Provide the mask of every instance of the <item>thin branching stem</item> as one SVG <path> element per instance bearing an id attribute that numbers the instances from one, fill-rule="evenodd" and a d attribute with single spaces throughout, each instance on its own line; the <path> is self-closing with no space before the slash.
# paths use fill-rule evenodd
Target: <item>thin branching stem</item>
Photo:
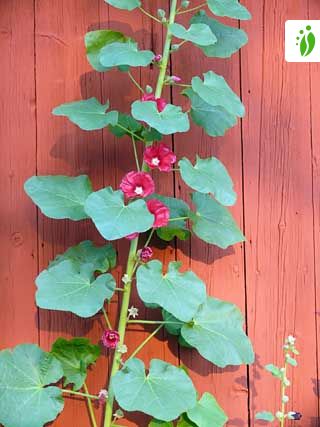
<path id="1" fill-rule="evenodd" d="M 111 323 L 109 319 L 106 311 L 104 307 L 102 307 L 102 311 L 104 316 L 107 327 L 112 330 L 113 329 Z"/>
<path id="2" fill-rule="evenodd" d="M 161 330 L 164 325 L 165 324 L 161 324 L 143 341 L 130 356 L 128 359 L 129 360 L 137 355 L 148 342 Z"/>
<path id="3" fill-rule="evenodd" d="M 203 7 L 207 6 L 207 3 L 203 3 L 203 4 L 197 6 L 193 8 L 188 9 L 177 12 L 178 16 L 179 15 L 195 11 Z"/>
<path id="4" fill-rule="evenodd" d="M 128 71 L 128 74 L 131 80 L 138 89 L 144 94 L 145 92 L 143 89 L 134 77 L 130 71 Z"/>
<path id="5" fill-rule="evenodd" d="M 88 396 L 86 397 L 87 401 L 88 409 L 92 425 L 92 427 L 97 427 L 97 423 L 91 399 L 89 396 L 88 398 L 89 394 L 88 388 L 86 384 L 85 382 L 83 386 L 85 392 Z"/>
<path id="6" fill-rule="evenodd" d="M 141 7 L 139 7 L 140 11 L 147 16 L 157 22 L 161 24 L 162 24 L 162 21 L 154 16 L 154 15 L 151 14 Z"/>

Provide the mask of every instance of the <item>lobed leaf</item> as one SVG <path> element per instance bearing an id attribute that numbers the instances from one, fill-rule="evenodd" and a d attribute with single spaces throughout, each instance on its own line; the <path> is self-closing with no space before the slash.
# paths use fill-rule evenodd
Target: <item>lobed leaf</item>
<path id="1" fill-rule="evenodd" d="M 207 0 L 208 7 L 215 15 L 224 17 L 228 17 L 237 19 L 242 20 L 247 20 L 251 19 L 251 14 L 244 5 L 240 4 L 238 0 Z"/>
<path id="2" fill-rule="evenodd" d="M 154 221 L 154 217 L 149 211 L 144 200 L 140 199 L 136 200 L 125 205 L 123 192 L 119 190 L 115 191 L 110 187 L 92 193 L 87 199 L 85 205 L 85 211 L 92 219 L 101 235 L 108 240 L 112 240 L 119 239 L 133 233 L 146 231 L 152 227 Z"/>
<path id="3" fill-rule="evenodd" d="M 208 195 L 199 193 L 192 193 L 192 199 L 196 207 L 196 213 L 191 212 L 190 217 L 193 223 L 192 228 L 193 232 L 201 239 L 208 243 L 216 245 L 223 249 L 224 249 L 231 245 L 244 241 L 245 239 L 241 231 L 234 220 L 228 209 L 221 205 Z"/>
<path id="4" fill-rule="evenodd" d="M 41 427 L 45 424 L 54 420 L 62 410 L 64 405 L 61 390 L 57 387 L 48 385 L 55 383 L 60 380 L 63 375 L 62 367 L 59 361 L 50 354 L 43 351 L 37 346 L 32 344 L 17 345 L 12 351 L 7 349 L 0 352 L 0 423 L 5 427 Z"/>
<path id="5" fill-rule="evenodd" d="M 136 8 L 141 6 L 141 1 L 139 0 L 105 0 L 105 2 L 117 8 L 122 9 L 128 10 L 130 11 Z"/>
<path id="6" fill-rule="evenodd" d="M 82 129 L 88 131 L 102 129 L 109 125 L 115 125 L 118 120 L 118 111 L 112 111 L 106 113 L 106 111 L 109 107 L 109 102 L 102 104 L 94 97 L 86 100 L 77 101 L 63 104 L 53 109 L 52 113 L 57 116 L 63 116 L 68 117 L 70 121 Z"/>
<path id="7" fill-rule="evenodd" d="M 40 209 L 43 214 L 50 218 L 59 219 L 70 219 L 75 221 L 87 218 L 84 208 L 85 201 L 92 192 L 92 188 L 90 180 L 85 174 L 77 177 L 58 176 L 33 176 L 26 181 L 24 187 L 25 191 L 32 200 Z"/>
<path id="8" fill-rule="evenodd" d="M 101 49 L 99 57 L 99 61 L 103 67 L 110 68 L 118 66 L 130 66 L 134 67 L 147 66 L 152 62 L 155 55 L 152 51 L 146 50 L 138 50 L 138 44 L 132 40 L 129 40 L 125 42 L 116 42 L 108 44 Z"/>
<path id="9" fill-rule="evenodd" d="M 164 421 L 170 421 L 175 419 L 182 413 L 195 406 L 196 402 L 196 392 L 190 379 L 183 370 L 163 361 L 156 359 L 151 360 L 148 374 L 146 374 L 144 364 L 142 361 L 136 358 L 132 358 L 127 361 L 121 370 L 112 378 L 112 386 L 116 399 L 121 407 L 127 411 L 140 411 Z"/>
<path id="10" fill-rule="evenodd" d="M 244 106 L 239 98 L 232 90 L 228 85 L 223 77 L 218 75 L 211 71 L 207 71 L 209 72 L 203 74 L 204 78 L 204 82 L 198 77 L 193 77 L 192 82 L 192 87 L 193 91 L 197 93 L 204 101 L 210 105 L 223 107 L 229 113 L 236 116 L 243 117 L 245 113 Z"/>
<path id="11" fill-rule="evenodd" d="M 199 427 L 206 427 L 210 426 L 219 427 L 223 427 L 228 420 L 228 418 L 212 394 L 205 392 L 197 403 L 195 407 L 187 411 L 187 415 L 189 419 L 195 423 Z"/>
<path id="12" fill-rule="evenodd" d="M 216 43 L 206 46 L 199 43 L 197 45 L 207 57 L 229 58 L 230 57 L 248 42 L 247 34 L 241 29 L 236 28 L 223 24 L 216 20 L 207 16 L 205 11 L 201 11 L 194 15 L 190 22 L 193 24 L 204 24 L 208 26 L 217 39 Z"/>
<path id="13" fill-rule="evenodd" d="M 36 295 L 36 300 L 37 304 L 40 308 L 63 311 L 69 311 L 81 317 L 87 318 L 92 316 L 102 309 L 106 299 L 110 299 L 113 295 L 115 288 L 115 281 L 111 274 L 101 274 L 95 280 L 92 264 L 82 264 L 80 267 L 69 260 L 65 260 L 56 265 L 45 270 L 40 273 L 36 280 L 36 284 L 38 288 Z"/>
<path id="14" fill-rule="evenodd" d="M 157 304 L 170 313 L 178 319 L 186 322 L 191 320 L 197 311 L 199 307 L 206 299 L 206 291 L 205 284 L 191 271 L 180 273 L 179 269 L 182 263 L 170 261 L 167 274 L 163 274 L 163 266 L 161 262 L 157 260 L 153 260 L 139 267 L 137 271 L 137 288 L 140 298 L 145 302 L 149 304 Z"/>
<path id="15" fill-rule="evenodd" d="M 217 158 L 213 157 L 202 159 L 197 155 L 194 167 L 187 158 L 184 158 L 179 161 L 180 172 L 182 178 L 188 186 L 197 191 L 206 194 L 211 193 L 216 199 L 220 203 L 225 206 L 231 206 L 235 204 L 237 196 L 233 189 L 233 182 L 224 166 Z"/>
<path id="16" fill-rule="evenodd" d="M 190 41 L 198 45 L 205 46 L 212 45 L 216 43 L 217 39 L 214 33 L 213 33 L 208 25 L 201 23 L 192 23 L 188 30 L 180 24 L 174 23 L 175 24 L 170 24 L 169 29 L 172 34 L 177 38 L 185 40 Z"/>
<path id="17" fill-rule="evenodd" d="M 136 119 L 146 122 L 150 126 L 162 134 L 167 135 L 179 132 L 186 132 L 189 130 L 190 126 L 187 113 L 182 112 L 182 108 L 168 103 L 163 111 L 159 112 L 155 101 L 135 101 L 131 107 L 132 116 Z"/>
<path id="18" fill-rule="evenodd" d="M 96 345 L 92 345 L 88 338 L 74 338 L 70 340 L 67 340 L 63 338 L 58 338 L 52 345 L 51 353 L 62 365 L 64 379 L 64 386 L 71 383 L 74 383 L 74 390 L 79 390 L 83 385 L 86 379 L 88 367 L 95 362 L 100 355 L 100 347 Z"/>

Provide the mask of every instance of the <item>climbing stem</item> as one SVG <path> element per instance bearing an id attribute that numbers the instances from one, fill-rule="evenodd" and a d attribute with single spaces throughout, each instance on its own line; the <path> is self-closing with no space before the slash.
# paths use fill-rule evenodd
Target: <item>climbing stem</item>
<path id="1" fill-rule="evenodd" d="M 100 398 L 97 396 L 88 394 L 86 391 L 86 393 L 78 392 L 73 390 L 65 389 L 60 390 L 64 393 L 66 393 L 77 396 L 82 397 L 88 398 L 93 400 L 97 400 Z"/>
<path id="2" fill-rule="evenodd" d="M 148 336 L 136 349 L 130 356 L 128 360 L 136 356 L 149 341 L 157 334 L 164 325 L 165 324 L 161 324 L 149 335 Z"/>
<path id="3" fill-rule="evenodd" d="M 95 416 L 93 407 L 92 403 L 91 398 L 87 396 L 86 398 L 87 400 L 88 409 L 92 425 L 92 427 L 97 427 L 97 422 Z M 83 386 L 86 394 L 89 395 L 88 387 L 87 386 L 85 382 Z"/>
<path id="4" fill-rule="evenodd" d="M 284 427 L 285 425 L 285 402 L 284 397 L 286 394 L 286 386 L 285 382 L 287 378 L 287 362 L 285 357 L 285 359 L 284 369 L 283 373 L 281 389 L 281 409 L 282 417 L 280 420 L 280 427 Z"/>
<path id="5" fill-rule="evenodd" d="M 127 265 L 126 274 L 127 279 L 124 287 L 119 322 L 118 326 L 119 340 L 119 345 L 123 345 L 124 343 L 125 334 L 127 321 L 127 314 L 129 306 L 130 300 L 132 282 L 133 274 L 133 269 L 135 264 L 137 248 L 138 244 L 138 238 L 131 241 Z M 121 354 L 115 351 L 110 375 L 109 386 L 109 396 L 106 405 L 106 410 L 105 414 L 104 427 L 111 427 L 112 423 L 114 396 L 112 392 L 112 378 L 118 371 L 120 367 L 121 363 Z"/>

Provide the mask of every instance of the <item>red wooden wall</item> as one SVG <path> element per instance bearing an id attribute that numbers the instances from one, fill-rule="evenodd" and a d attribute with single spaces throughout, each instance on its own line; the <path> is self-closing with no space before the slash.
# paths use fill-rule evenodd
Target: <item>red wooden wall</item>
<path id="1" fill-rule="evenodd" d="M 247 242 L 224 252 L 196 240 L 169 247 L 158 255 L 165 261 L 180 259 L 206 281 L 210 293 L 238 304 L 246 316 L 248 332 L 253 341 L 257 357 L 254 366 L 221 370 L 213 367 L 194 352 L 179 349 L 175 342 L 165 336 L 152 342 L 140 355 L 147 361 L 154 357 L 162 357 L 173 363 L 182 362 L 188 367 L 199 390 L 213 392 L 230 417 L 228 426 L 241 427 L 258 425 L 253 415 L 259 409 L 273 409 L 279 400 L 278 384 L 263 371 L 262 366 L 270 361 L 281 363 L 281 344 L 286 335 L 293 333 L 301 350 L 291 395 L 294 409 L 303 413 L 302 422 L 294 422 L 294 426 L 319 427 L 319 350 L 317 336 L 320 308 L 318 299 L 320 272 L 320 110 L 318 106 L 320 91 L 320 64 L 289 64 L 284 61 L 284 24 L 287 19 L 318 19 L 320 12 L 319 0 L 245 0 L 254 20 L 240 24 L 249 34 L 249 45 L 230 60 L 207 60 L 200 52 L 186 45 L 173 57 L 172 74 L 180 75 L 187 81 L 193 75 L 212 69 L 225 76 L 234 90 L 241 94 L 247 110 L 246 118 L 224 138 L 212 139 L 193 126 L 191 133 L 167 139 L 179 156 L 186 155 L 192 159 L 197 151 L 203 156 L 216 155 L 226 164 L 235 182 L 239 198 L 233 212 L 245 231 Z M 101 0 L 0 0 L 0 45 L 1 49 L 0 112 L 1 153 L 0 158 L 0 348 L 24 342 L 38 343 L 47 350 L 57 336 L 88 336 L 96 343 L 100 338 L 102 327 L 101 319 L 82 320 L 72 315 L 39 310 L 34 305 L 34 279 L 55 255 L 86 238 L 99 241 L 98 234 L 89 222 L 54 221 L 41 216 L 23 192 L 23 182 L 33 174 L 89 174 L 97 188 L 107 185 L 118 186 L 120 179 L 134 161 L 126 141 L 116 140 L 107 132 L 85 133 L 65 120 L 51 116 L 52 108 L 64 102 L 94 96 L 104 102 L 110 98 L 113 107 L 125 111 L 138 94 L 125 75 L 113 72 L 103 75 L 92 71 L 84 56 L 83 35 L 90 29 L 113 28 L 135 37 L 143 48 L 159 53 L 164 38 L 158 26 L 137 12 L 129 13 L 110 8 Z M 53 426 L 88 427 L 86 406 L 74 399 L 67 399 L 65 410 Z M 90 392 L 95 393 L 103 387 L 108 361 L 103 357 L 89 377 Z M 166 193 L 186 197 L 188 192 L 179 179 L 168 174 L 162 178 L 161 186 Z M 134 72 L 143 85 L 155 81 L 155 72 L 149 69 Z M 130 348 L 145 338 L 145 330 L 134 327 L 140 332 L 128 335 L 127 342 Z M 126 425 L 144 427 L 146 419 L 132 415 Z M 145 8 L 154 10 L 167 6 L 168 0 L 154 0 Z M 175 103 L 184 102 L 179 92 L 168 93 Z M 119 303 L 113 302 L 109 308 L 114 319 Z M 122 242 L 118 248 L 122 254 L 128 245 Z M 122 269 L 120 265 L 114 273 L 120 277 Z M 126 258 L 120 255 L 121 264 Z"/>

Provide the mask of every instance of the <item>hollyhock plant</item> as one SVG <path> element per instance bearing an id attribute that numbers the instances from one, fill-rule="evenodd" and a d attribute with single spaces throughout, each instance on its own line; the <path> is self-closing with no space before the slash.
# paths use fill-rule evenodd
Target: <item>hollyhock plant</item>
<path id="1" fill-rule="evenodd" d="M 172 170 L 172 166 L 176 161 L 176 155 L 172 151 L 169 146 L 164 143 L 158 143 L 160 144 L 155 143 L 145 149 L 143 157 L 144 161 L 149 167 L 151 169 L 158 169 L 163 172 L 168 172 Z"/>
<path id="2" fill-rule="evenodd" d="M 200 55 L 229 57 L 247 41 L 244 30 L 226 26 L 211 18 L 214 13 L 232 18 L 249 19 L 250 15 L 244 5 L 236 0 L 209 0 L 201 7 L 207 9 L 208 15 L 197 6 L 189 8 L 189 1 L 182 0 L 159 1 L 158 17 L 151 14 L 153 2 L 134 0 L 104 0 L 108 5 L 129 11 L 137 15 L 143 13 L 154 21 L 164 38 L 163 51 L 157 54 L 148 49 L 142 50 L 132 38 L 112 28 L 90 31 L 85 37 L 87 59 L 95 71 L 100 73 L 121 70 L 121 84 L 132 83 L 136 101 L 117 112 L 112 106 L 114 100 L 90 98 L 66 103 L 54 108 L 53 115 L 66 117 L 83 131 L 102 130 L 122 139 L 120 158 L 136 160 L 122 179 L 119 188 L 105 187 L 93 190 L 100 178 L 93 184 L 87 175 L 71 176 L 33 176 L 25 184 L 26 193 L 48 218 L 75 221 L 91 221 L 105 242 L 99 246 L 88 240 L 79 243 L 58 256 L 36 278 L 36 303 L 40 309 L 64 311 L 96 323 L 93 330 L 101 328 L 103 347 L 115 350 L 108 353 L 85 338 L 57 339 L 49 354 L 34 344 L 18 346 L 12 351 L 0 351 L 0 369 L 7 374 L 0 376 L 0 393 L 1 397 L 0 424 L 6 427 L 42 427 L 53 421 L 63 409 L 65 398 L 75 395 L 88 405 L 89 426 L 117 427 L 119 418 L 126 417 L 128 412 L 140 411 L 153 419 L 139 422 L 139 427 L 158 425 L 179 426 L 186 425 L 223 427 L 229 419 L 210 392 L 201 393 L 184 370 L 174 364 L 155 358 L 146 364 L 138 355 L 158 333 L 165 340 L 170 334 L 177 339 L 177 345 L 186 346 L 220 368 L 254 363 L 254 354 L 251 342 L 244 330 L 244 322 L 239 309 L 233 304 L 211 296 L 202 278 L 190 270 L 180 269 L 180 262 L 173 261 L 166 265 L 154 256 L 151 240 L 154 234 L 165 243 L 179 239 L 197 238 L 208 244 L 224 249 L 244 241 L 244 237 L 229 209 L 236 201 L 233 182 L 224 165 L 214 155 L 204 159 L 193 153 L 195 160 L 182 157 L 175 169 L 176 156 L 162 138 L 189 132 L 191 120 L 211 137 L 222 136 L 244 116 L 244 106 L 223 77 L 210 70 L 188 81 L 176 71 L 177 61 L 170 58 L 188 42 L 195 44 Z M 170 197 L 161 194 L 163 174 L 158 174 L 158 195 L 149 169 L 173 173 L 165 179 L 186 198 Z M 100 386 L 89 392 L 86 380 L 99 357 L 107 359 L 98 364 Z M 105 402 L 102 424 L 96 417 L 92 402 Z M 177 102 L 182 95 L 188 97 L 192 106 L 185 112 Z M 189 30 L 182 25 L 181 13 L 192 13 Z M 41 383 L 37 389 L 38 399 L 29 399 L 40 377 Z M 290 336 L 286 345 L 293 352 L 294 338 Z M 143 334 L 133 324 L 148 325 Z M 126 342 L 128 329 L 136 338 Z M 75 419 L 74 425 L 85 425 L 84 420 Z M 171 84 L 174 90 L 162 93 Z M 116 247 L 121 253 L 119 266 Z M 189 145 L 196 147 L 197 138 Z M 28 367 L 28 376 L 21 375 Z M 125 237 L 124 245 L 117 242 Z M 107 85 L 109 78 L 101 77 Z M 139 311 L 135 306 L 139 297 Z"/>
<path id="3" fill-rule="evenodd" d="M 131 171 L 125 175 L 121 182 L 120 187 L 123 192 L 127 198 L 131 198 L 140 197 L 144 198 L 154 193 L 155 189 L 155 185 L 151 175 L 145 172 L 139 172 Z"/>

